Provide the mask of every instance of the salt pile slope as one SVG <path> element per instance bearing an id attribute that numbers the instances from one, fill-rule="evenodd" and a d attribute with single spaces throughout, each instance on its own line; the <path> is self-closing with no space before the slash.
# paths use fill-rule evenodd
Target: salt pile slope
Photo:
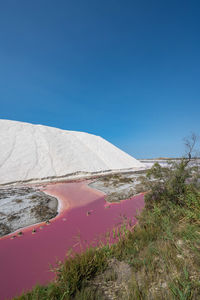
<path id="1" fill-rule="evenodd" d="M 66 176 L 79 173 L 96 173 L 112 170 L 132 169 L 136 170 L 140 169 L 144 166 L 138 161 L 102 138 L 88 133 L 72 131 L 68 131 L 46 126 L 7 120 L 0 120 L 0 184 L 4 184 L 21 181 L 36 180 Z"/>

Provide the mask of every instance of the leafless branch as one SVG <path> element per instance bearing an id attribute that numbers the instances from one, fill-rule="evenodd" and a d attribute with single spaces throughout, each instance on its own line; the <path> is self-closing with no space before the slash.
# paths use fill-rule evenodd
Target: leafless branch
<path id="1" fill-rule="evenodd" d="M 195 133 L 191 133 L 191 135 L 187 137 L 184 138 L 184 142 L 185 148 L 186 156 L 189 161 L 191 160 L 196 150 L 195 148 L 197 143 L 198 137 Z"/>

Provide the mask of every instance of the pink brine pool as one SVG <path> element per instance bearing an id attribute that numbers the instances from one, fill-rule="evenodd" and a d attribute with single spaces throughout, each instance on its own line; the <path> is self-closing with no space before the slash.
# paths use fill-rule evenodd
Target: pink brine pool
<path id="1" fill-rule="evenodd" d="M 89 187 L 86 182 L 66 183 L 56 183 L 47 185 L 44 191 L 49 194 L 59 198 L 59 214 L 53 219 L 49 225 L 43 223 L 23 229 L 23 235 L 15 238 L 11 240 L 12 235 L 7 236 L 0 239 L 0 300 L 10 299 L 15 296 L 19 295 L 24 291 L 31 289 L 36 283 L 45 284 L 54 278 L 54 274 L 50 270 L 50 265 L 55 265 L 56 261 L 65 259 L 67 251 L 71 249 L 77 252 L 89 245 L 97 245 L 98 241 L 104 237 L 107 232 L 111 231 L 113 227 L 119 226 L 123 221 L 124 217 L 128 218 L 133 224 L 137 223 L 135 217 L 144 206 L 144 198 L 142 194 L 120 202 L 108 205 L 105 200 L 105 196 L 100 192 Z M 36 228 L 36 234 L 32 233 L 32 228 Z"/>

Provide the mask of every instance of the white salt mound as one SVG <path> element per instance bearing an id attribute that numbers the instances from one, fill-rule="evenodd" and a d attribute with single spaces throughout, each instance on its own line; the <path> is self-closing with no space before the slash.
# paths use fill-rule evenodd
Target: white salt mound
<path id="1" fill-rule="evenodd" d="M 0 120 L 0 184 L 5 184 L 15 182 L 23 181 L 47 179 L 78 174 L 91 174 L 109 171 L 122 170 L 126 169 L 139 170 L 145 166 L 137 160 L 121 150 L 102 138 L 88 133 L 63 130 L 51 127 L 7 120 Z"/>

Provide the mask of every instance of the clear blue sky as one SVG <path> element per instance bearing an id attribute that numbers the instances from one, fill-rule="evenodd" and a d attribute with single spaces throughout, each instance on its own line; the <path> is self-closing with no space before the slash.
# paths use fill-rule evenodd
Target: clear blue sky
<path id="1" fill-rule="evenodd" d="M 184 152 L 182 138 L 192 131 L 200 134 L 200 1 L 170 0 L 103 0 L 99 1 L 95 0 L 37 0 L 33 1 L 19 0 L 0 1 L 0 118 L 10 119 L 52 126 L 70 130 L 86 131 L 103 137 L 137 158 L 180 155 Z"/>

